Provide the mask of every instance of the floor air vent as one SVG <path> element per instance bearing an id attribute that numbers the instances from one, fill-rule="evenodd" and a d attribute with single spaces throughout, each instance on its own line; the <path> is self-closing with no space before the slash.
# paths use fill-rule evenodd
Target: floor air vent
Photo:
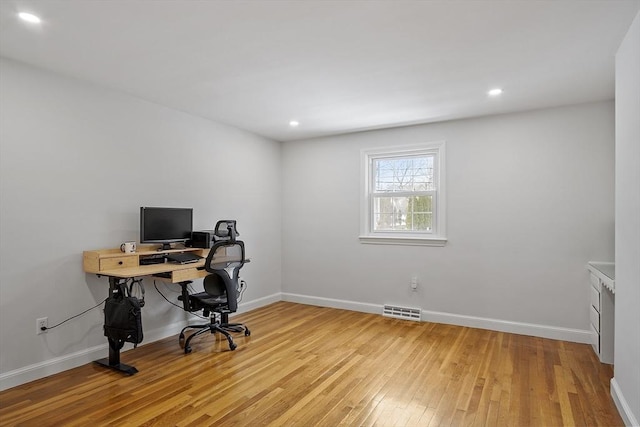
<path id="1" fill-rule="evenodd" d="M 417 321 L 421 321 L 421 310 L 419 309 L 387 305 L 384 305 L 383 310 L 383 316 L 401 319 Z"/>

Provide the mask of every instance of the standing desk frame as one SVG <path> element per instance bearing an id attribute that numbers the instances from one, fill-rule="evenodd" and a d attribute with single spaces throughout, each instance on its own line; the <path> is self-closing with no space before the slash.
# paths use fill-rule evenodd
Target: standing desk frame
<path id="1" fill-rule="evenodd" d="M 160 250 L 155 246 L 142 246 L 139 251 L 132 253 L 124 253 L 119 249 L 106 249 L 83 252 L 83 267 L 85 272 L 109 277 L 109 296 L 119 292 L 119 286 L 124 279 L 149 276 L 157 276 L 172 283 L 178 283 L 205 277 L 209 274 L 204 268 L 206 257 L 210 249 L 192 248 L 187 248 L 164 250 Z M 124 343 L 107 337 L 109 345 L 109 353 L 107 358 L 96 360 L 95 363 L 111 369 L 131 375 L 139 372 L 135 367 L 120 362 L 120 351 Z M 204 258 L 196 263 L 185 264 L 163 263 L 158 264 L 140 265 L 140 261 L 145 258 L 177 252 L 191 252 Z"/>

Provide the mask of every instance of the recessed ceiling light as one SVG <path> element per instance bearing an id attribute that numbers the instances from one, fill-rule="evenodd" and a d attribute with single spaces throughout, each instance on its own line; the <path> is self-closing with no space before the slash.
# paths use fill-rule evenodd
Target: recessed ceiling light
<path id="1" fill-rule="evenodd" d="M 29 13 L 23 12 L 17 14 L 23 20 L 30 23 L 34 23 L 37 24 L 41 22 L 41 19 L 37 16 Z"/>
<path id="2" fill-rule="evenodd" d="M 30 13 L 22 12 L 17 15 L 23 20 L 30 23 L 34 23 L 37 24 L 41 22 L 41 19 L 37 16 Z"/>
<path id="3" fill-rule="evenodd" d="M 502 94 L 503 92 L 503 90 L 499 88 L 495 88 L 488 91 L 488 95 L 493 96 L 498 96 Z"/>
<path id="4" fill-rule="evenodd" d="M 291 127 L 295 127 L 299 126 L 299 122 L 294 120 L 293 120 L 289 122 L 289 126 Z"/>

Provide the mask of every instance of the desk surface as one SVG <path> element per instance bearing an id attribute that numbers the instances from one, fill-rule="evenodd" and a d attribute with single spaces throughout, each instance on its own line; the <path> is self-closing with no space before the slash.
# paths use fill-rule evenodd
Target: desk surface
<path id="1" fill-rule="evenodd" d="M 197 248 L 184 248 L 159 251 L 155 246 L 142 246 L 139 251 L 131 253 L 124 253 L 117 249 L 106 249 L 83 252 L 83 264 L 85 272 L 117 278 L 130 278 L 156 275 L 166 273 L 171 273 L 167 279 L 175 283 L 204 277 L 208 275 L 204 267 L 209 249 Z M 183 264 L 169 262 L 154 264 L 140 265 L 140 259 L 146 257 L 157 255 L 164 255 L 179 252 L 191 252 L 204 258 L 195 263 Z M 224 258 L 216 257 L 216 261 L 237 261 L 234 257 Z M 250 262 L 247 258 L 244 262 Z"/>
<path id="2" fill-rule="evenodd" d="M 589 271 L 601 280 L 602 284 L 612 292 L 615 292 L 615 263 L 609 262 L 593 262 L 588 262 L 587 267 Z"/>
<path id="3" fill-rule="evenodd" d="M 611 262 L 588 262 L 588 266 L 593 268 L 589 268 L 593 273 L 594 269 L 603 274 L 608 278 L 615 281 L 615 263 Z"/>
<path id="4" fill-rule="evenodd" d="M 97 274 L 114 277 L 127 278 L 154 275 L 164 273 L 169 273 L 182 270 L 189 271 L 202 269 L 203 273 L 204 271 L 205 258 L 197 262 L 188 264 L 181 264 L 169 262 L 159 264 L 141 265 L 133 267 L 118 268 L 102 270 Z"/>
<path id="5" fill-rule="evenodd" d="M 141 246 L 138 251 L 131 253 L 124 253 L 117 249 L 103 249 L 83 252 L 83 264 L 85 272 L 117 278 L 128 278 L 148 276 L 169 273 L 168 279 L 175 283 L 204 277 L 208 274 L 204 269 L 205 259 L 190 264 L 166 263 L 139 265 L 142 258 L 179 252 L 190 252 L 204 257 L 208 256 L 209 249 L 191 248 L 183 248 L 160 251 L 154 246 Z"/>

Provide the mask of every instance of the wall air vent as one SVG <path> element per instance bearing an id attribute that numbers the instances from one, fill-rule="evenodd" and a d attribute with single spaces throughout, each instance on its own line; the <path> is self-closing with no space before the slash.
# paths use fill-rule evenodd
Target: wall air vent
<path id="1" fill-rule="evenodd" d="M 403 307 L 388 305 L 383 305 L 383 316 L 401 319 L 416 321 L 421 321 L 421 309 Z"/>

